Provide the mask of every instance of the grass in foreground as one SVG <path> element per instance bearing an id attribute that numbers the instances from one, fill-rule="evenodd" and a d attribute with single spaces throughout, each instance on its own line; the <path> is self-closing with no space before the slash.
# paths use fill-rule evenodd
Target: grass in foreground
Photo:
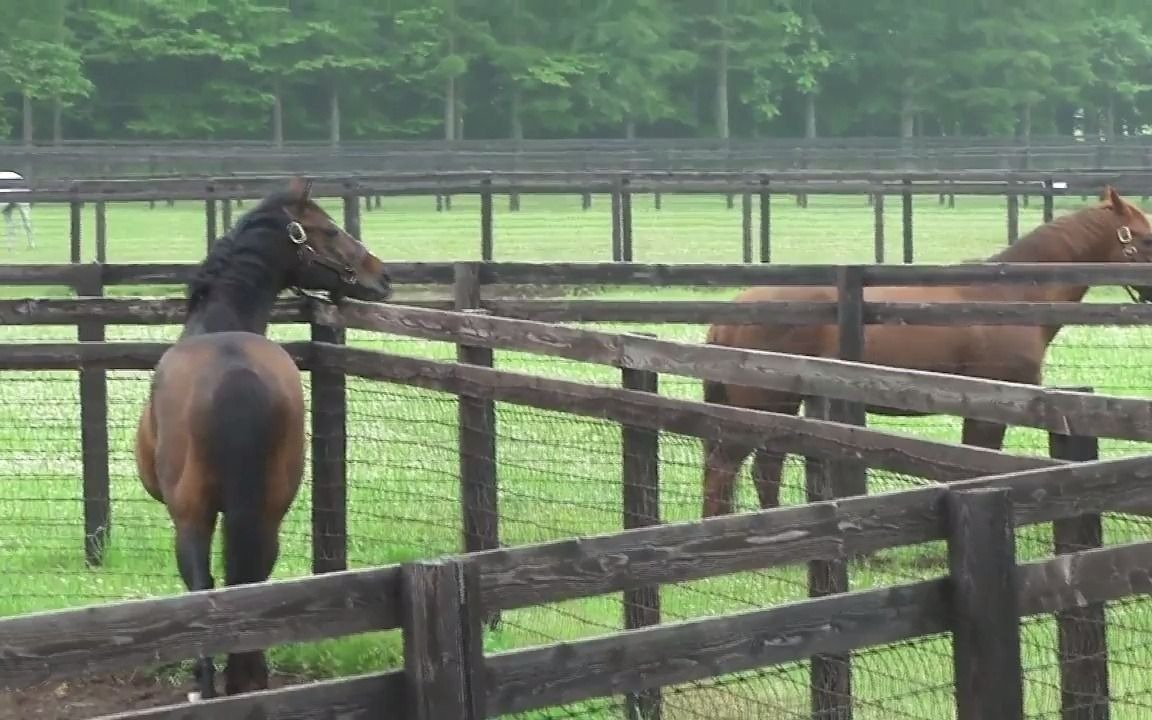
<path id="1" fill-rule="evenodd" d="M 140 489 L 132 459 L 132 434 L 149 374 L 114 371 L 109 384 L 114 528 L 104 568 L 83 569 L 78 409 L 74 373 L 5 373 L 0 383 L 0 543 L 9 591 L 0 601 L 3 614 L 181 592 L 166 514 Z M 354 380 L 350 385 L 349 448 L 349 554 L 352 567 L 367 567 L 456 551 L 459 537 L 455 401 L 447 395 Z M 607 423 L 502 404 L 498 420 L 503 541 L 511 545 L 619 530 L 619 430 Z M 946 637 L 862 654 L 854 682 L 861 703 L 856 717 L 950 717 L 951 652 Z M 498 216 L 497 259 L 603 260 L 609 256 L 606 202 L 584 213 L 577 198 L 524 198 L 523 212 Z M 740 212 L 726 210 L 720 198 L 666 198 L 663 212 L 636 202 L 637 258 L 643 262 L 739 261 Z M 1145 396 L 1152 387 L 1152 366 L 1139 361 L 1152 338 L 1149 328 L 1066 328 L 1049 356 L 1048 384 L 1092 385 L 1100 392 Z M 805 212 L 780 199 L 773 210 L 776 262 L 867 262 L 871 256 L 871 211 L 861 198 L 814 198 Z M 438 214 L 412 200 L 385 201 L 385 210 L 365 213 L 365 236 L 388 260 L 476 259 L 479 215 L 459 197 L 452 212 Z M 802 716 L 808 703 L 807 670 L 803 665 L 772 670 L 752 679 L 670 691 L 666 717 Z M 115 208 L 109 213 L 110 260 L 118 262 L 195 261 L 203 250 L 201 206 Z M 664 590 L 665 621 L 758 608 L 806 598 L 805 569 L 801 567 L 715 578 Z M 917 259 L 941 263 L 989 254 L 1003 242 L 1003 201 L 959 198 L 956 210 L 937 208 L 932 197 L 917 200 Z M 617 595 L 506 613 L 504 627 L 485 638 L 489 652 L 597 635 L 620 627 L 622 609 Z M 315 676 L 343 675 L 395 666 L 401 657 L 398 632 L 275 648 L 270 654 L 278 670 Z M 693 439 L 665 435 L 662 447 L 662 514 L 669 522 L 699 517 L 700 447 Z M 1152 626 L 1151 605 L 1137 602 L 1113 608 L 1114 687 L 1136 695 L 1149 691 L 1140 651 Z M 945 574 L 941 544 L 891 551 L 852 568 L 853 590 Z M 1028 625 L 1025 644 L 1030 714 L 1046 714 L 1058 707 L 1054 629 L 1048 621 Z M 304 576 L 309 570 L 309 491 L 306 484 L 284 528 L 282 556 L 274 577 Z M 502 351 L 496 355 L 499 368 L 602 383 L 620 382 L 613 369 Z M 447 345 L 353 333 L 352 343 L 391 352 L 450 360 L 455 350 Z M 869 425 L 957 443 L 959 421 L 871 417 Z M 727 299 L 732 290 L 607 288 L 604 296 L 655 299 Z M 56 238 L 53 208 L 36 208 L 41 250 L 18 252 L 20 261 L 60 261 Z M 0 341 L 72 339 L 70 328 L 0 327 Z M 1050 530 L 1041 526 L 1018 533 L 1021 560 L 1049 554 Z M 1107 543 L 1146 539 L 1148 527 L 1123 518 L 1108 518 Z M 693 343 L 703 338 L 703 326 L 621 326 Z M 1011 450 L 1046 453 L 1044 433 L 1014 428 L 1007 438 Z M 173 339 L 177 328 L 109 328 L 109 339 Z M 798 461 L 787 470 L 785 503 L 802 502 L 803 477 Z M 698 399 L 699 383 L 666 376 L 661 392 Z M 915 486 L 917 480 L 873 472 L 873 493 Z M 1104 442 L 1105 457 L 1142 450 L 1134 443 Z M 753 508 L 754 496 L 746 472 L 740 487 L 740 507 Z M 585 717 L 617 717 L 610 704 L 590 703 Z M 305 328 L 276 328 L 277 339 L 305 338 Z M 1026 229 L 1039 222 L 1038 202 L 1020 224 Z M 1093 299 L 1121 300 L 1119 291 L 1096 291 Z M 573 709 L 534 714 L 544 718 L 579 714 Z M 9 287 L 9 297 L 39 294 Z M 900 227 L 897 207 L 888 226 Z"/>

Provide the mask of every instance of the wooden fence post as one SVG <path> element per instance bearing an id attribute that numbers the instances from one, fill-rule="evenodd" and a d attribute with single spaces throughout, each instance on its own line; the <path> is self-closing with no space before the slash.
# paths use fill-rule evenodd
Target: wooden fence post
<path id="1" fill-rule="evenodd" d="M 499 524 L 496 415 L 494 401 L 460 395 L 458 399 L 458 442 L 463 550 L 467 553 L 499 548 Z M 454 265 L 454 306 L 457 311 L 482 312 L 480 263 L 461 262 Z M 457 362 L 493 368 L 494 354 L 491 348 L 457 344 Z M 489 625 L 495 628 L 501 616 L 495 613 L 488 618 Z"/>
<path id="2" fill-rule="evenodd" d="M 484 187 L 480 195 L 481 205 L 481 239 L 480 256 L 482 261 L 489 262 L 493 261 L 494 249 L 493 244 L 494 240 L 493 231 L 493 200 L 490 178 L 483 181 Z"/>
<path id="3" fill-rule="evenodd" d="M 760 263 L 771 263 L 771 201 L 770 180 L 767 175 L 762 175 L 760 179 L 761 188 L 759 193 L 760 215 L 759 231 L 760 251 Z"/>
<path id="4" fill-rule="evenodd" d="M 347 408 L 346 375 L 338 369 L 330 367 L 314 367 L 310 370 L 312 478 L 312 571 L 316 574 L 344 570 L 347 566 L 347 503 L 346 496 Z M 335 344 L 345 344 L 345 329 L 321 325 L 313 321 L 311 325 L 311 341 Z"/>
<path id="5" fill-rule="evenodd" d="M 860 266 L 841 266 L 837 268 L 839 353 L 838 357 L 843 360 L 859 362 L 863 359 L 865 335 L 863 285 L 864 268 Z M 868 491 L 867 466 L 854 462 L 834 462 L 837 497 L 866 495 Z M 867 421 L 865 404 L 840 400 L 834 400 L 829 403 L 830 419 L 839 422 L 866 427 Z"/>
<path id="6" fill-rule="evenodd" d="M 69 204 L 69 216 L 70 262 L 75 264 L 82 262 L 82 219 L 83 203 L 78 200 L 72 200 Z"/>
<path id="7" fill-rule="evenodd" d="M 1056 612 L 1060 676 L 1062 720 L 1108 720 L 1110 713 L 1106 611 L 1103 602 Z M 1097 513 L 1053 521 L 1054 554 L 1069 554 L 1103 546 L 1102 516 Z M 1081 462 L 1099 459 L 1098 438 L 1049 433 L 1049 451 L 1052 458 Z M 1064 388 L 1084 392 L 1093 392 L 1092 387 Z"/>
<path id="8" fill-rule="evenodd" d="M 620 259 L 625 262 L 632 262 L 634 257 L 633 229 L 632 194 L 629 189 L 630 180 L 624 177 L 621 182 L 620 205 Z"/>
<path id="9" fill-rule="evenodd" d="M 344 230 L 354 237 L 360 240 L 362 233 L 361 211 L 359 200 L 359 196 L 350 193 L 342 197 L 343 207 L 343 222 Z"/>
<path id="10" fill-rule="evenodd" d="M 79 376 L 84 527 L 84 547 L 86 564 L 90 567 L 102 566 L 110 530 L 110 488 L 107 378 L 105 370 L 97 367 L 82 367 Z M 77 296 L 100 297 L 104 295 L 103 275 L 100 263 L 85 266 L 75 289 Z M 85 320 L 77 324 L 78 340 L 82 342 L 101 342 L 105 340 L 105 326 L 101 321 Z"/>
<path id="11" fill-rule="evenodd" d="M 107 262 L 107 224 L 106 203 L 103 201 L 98 201 L 95 205 L 95 261 L 102 264 Z"/>
<path id="12" fill-rule="evenodd" d="M 913 217 L 913 196 L 911 192 L 911 180 L 906 178 L 902 180 L 903 189 L 902 194 L 902 223 L 903 245 L 903 263 L 908 264 L 914 263 Z"/>
<path id="13" fill-rule="evenodd" d="M 1042 221 L 1045 223 L 1051 222 L 1054 217 L 1054 181 L 1050 178 L 1046 178 L 1043 182 L 1044 187 L 1043 192 L 1043 198 Z"/>
<path id="14" fill-rule="evenodd" d="M 1020 641 L 1020 621 L 1017 600 L 1014 527 L 1010 491 L 1002 488 L 973 490 L 948 493 L 946 500 L 949 533 L 948 546 L 953 613 L 953 647 L 957 720 L 982 720 L 1023 717 L 1023 686 Z"/>
<path id="15" fill-rule="evenodd" d="M 885 195 L 882 190 L 872 195 L 873 199 L 874 231 L 874 261 L 878 264 L 885 262 L 885 223 L 884 219 L 885 207 Z"/>
<path id="16" fill-rule="evenodd" d="M 835 655 L 819 655 L 811 657 L 810 674 L 812 720 L 852 720 L 851 653 Z M 808 566 L 808 597 L 816 598 L 849 591 L 848 561 L 842 559 L 809 561 Z M 832 462 L 819 458 L 805 458 L 806 496 L 808 503 L 834 499 L 837 495 Z M 825 397 L 806 397 L 804 407 L 805 417 L 826 420 L 831 418 L 830 405 Z"/>
<path id="17" fill-rule="evenodd" d="M 622 224 L 621 219 L 622 202 L 621 193 L 618 186 L 611 191 L 611 212 L 612 234 L 612 260 L 615 262 L 621 262 L 623 255 Z"/>
<path id="18" fill-rule="evenodd" d="M 217 228 L 216 200 L 210 197 L 205 200 L 205 219 L 206 247 L 209 252 L 217 238 L 218 233 Z M 210 195 L 213 191 L 212 185 L 206 189 Z"/>
<path id="19" fill-rule="evenodd" d="M 221 231 L 226 234 L 232 227 L 232 198 L 225 198 L 220 202 L 221 220 Z"/>
<path id="20" fill-rule="evenodd" d="M 409 707 L 405 716 L 418 720 L 440 720 L 444 718 L 479 720 L 484 717 L 483 662 L 479 616 L 475 611 L 481 598 L 474 591 L 479 585 L 474 579 L 474 566 L 459 560 L 448 559 L 441 561 L 424 561 L 406 564 L 401 568 L 402 586 L 401 596 L 405 678 L 408 688 Z"/>
<path id="21" fill-rule="evenodd" d="M 659 451 L 659 432 L 625 425 L 622 429 L 622 476 L 623 526 L 625 530 L 660 524 Z M 624 592 L 624 628 L 628 630 L 659 624 L 661 620 L 659 585 L 652 585 Z M 628 720 L 659 720 L 662 716 L 662 701 L 660 688 L 626 696 Z M 623 388 L 658 394 L 658 373 L 623 367 L 621 372 Z M 642 335 L 653 337 L 649 332 Z"/>
<path id="22" fill-rule="evenodd" d="M 753 263 L 753 241 L 752 218 L 752 197 L 750 192 L 744 191 L 741 196 L 742 236 L 742 262 L 747 263 Z"/>
<path id="23" fill-rule="evenodd" d="M 1017 183 L 1011 179 L 1008 183 L 1006 202 L 1007 224 L 1007 239 L 1009 245 L 1014 244 L 1019 238 L 1019 196 L 1017 193 Z"/>

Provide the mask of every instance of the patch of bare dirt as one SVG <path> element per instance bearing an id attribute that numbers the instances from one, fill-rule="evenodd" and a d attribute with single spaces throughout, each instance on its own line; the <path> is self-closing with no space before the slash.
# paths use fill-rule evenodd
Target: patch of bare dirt
<path id="1" fill-rule="evenodd" d="M 128 711 L 187 702 L 187 692 L 193 688 L 191 679 L 177 684 L 156 677 L 141 674 L 132 676 L 97 676 L 53 682 L 35 688 L 14 692 L 0 693 L 0 720 L 81 720 Z M 300 683 L 301 679 L 290 676 L 273 675 L 269 682 L 272 689 Z"/>

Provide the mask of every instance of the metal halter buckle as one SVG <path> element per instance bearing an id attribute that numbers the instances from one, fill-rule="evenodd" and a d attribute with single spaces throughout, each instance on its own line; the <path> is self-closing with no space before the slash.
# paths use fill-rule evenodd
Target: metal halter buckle
<path id="1" fill-rule="evenodd" d="M 1117 236 L 1121 244 L 1128 245 L 1133 241 L 1133 236 L 1130 228 L 1126 225 L 1120 227 L 1117 232 Z"/>
<path id="2" fill-rule="evenodd" d="M 292 242 L 298 245 L 303 245 L 307 240 L 307 234 L 303 226 L 298 221 L 292 220 L 287 226 L 288 235 Z"/>

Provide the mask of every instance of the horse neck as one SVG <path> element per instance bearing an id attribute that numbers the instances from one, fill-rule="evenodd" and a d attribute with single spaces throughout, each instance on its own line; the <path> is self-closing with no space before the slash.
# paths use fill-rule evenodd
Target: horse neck
<path id="1" fill-rule="evenodd" d="M 1036 229 L 999 253 L 989 258 L 986 262 L 1069 263 L 1103 262 L 1109 260 L 1119 227 L 1114 213 L 1109 209 L 1093 208 L 1051 222 Z M 1081 302 L 1090 287 L 1086 285 L 1062 285 L 1052 284 L 1034 285 L 1019 283 L 992 285 L 984 295 L 989 294 L 1000 300 L 1043 302 Z"/>
<path id="2" fill-rule="evenodd" d="M 223 275 L 208 289 L 207 294 L 189 313 L 181 337 L 219 332 L 238 331 L 266 334 L 273 305 L 284 285 L 282 273 L 268 268 L 262 278 L 254 277 L 250 270 L 240 278 Z"/>

